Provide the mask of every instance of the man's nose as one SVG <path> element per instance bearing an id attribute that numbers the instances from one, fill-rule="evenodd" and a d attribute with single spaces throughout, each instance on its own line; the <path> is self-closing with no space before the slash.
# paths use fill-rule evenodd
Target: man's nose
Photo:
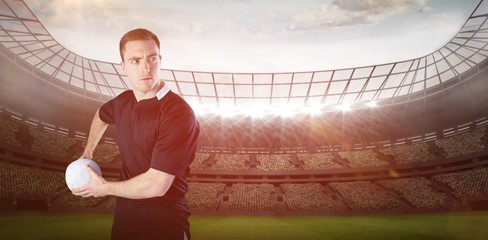
<path id="1" fill-rule="evenodd" d="M 149 72 L 150 70 L 150 65 L 147 59 L 142 59 L 141 62 L 140 67 L 141 67 L 143 72 Z"/>

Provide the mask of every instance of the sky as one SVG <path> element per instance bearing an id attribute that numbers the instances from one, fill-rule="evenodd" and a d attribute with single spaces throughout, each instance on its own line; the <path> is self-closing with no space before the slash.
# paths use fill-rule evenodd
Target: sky
<path id="1" fill-rule="evenodd" d="M 337 69 L 387 63 L 421 57 L 440 48 L 454 37 L 477 5 L 480 0 L 290 0 L 141 0 L 137 1 L 123 0 L 24 0 L 54 38 L 65 47 L 83 57 L 116 63 L 120 62 L 117 43 L 124 33 L 134 28 L 146 28 L 159 35 L 163 59 L 162 68 L 169 69 L 199 71 L 244 73 L 294 72 Z"/>

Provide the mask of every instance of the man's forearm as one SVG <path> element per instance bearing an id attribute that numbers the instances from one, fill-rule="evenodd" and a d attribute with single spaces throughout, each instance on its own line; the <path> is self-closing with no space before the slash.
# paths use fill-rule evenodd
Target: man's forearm
<path id="1" fill-rule="evenodd" d="M 99 116 L 99 110 L 97 110 L 92 121 L 88 138 L 82 158 L 83 157 L 91 159 L 93 158 L 93 153 L 96 146 L 103 135 L 105 131 L 108 126 L 108 124 L 102 121 Z"/>
<path id="2" fill-rule="evenodd" d="M 153 169 L 149 169 L 148 171 L 131 179 L 125 181 L 113 182 L 105 182 L 105 195 L 112 195 L 125 198 L 134 199 L 140 199 L 156 197 L 162 196 L 166 193 L 174 179 L 174 175 L 169 174 Z"/>

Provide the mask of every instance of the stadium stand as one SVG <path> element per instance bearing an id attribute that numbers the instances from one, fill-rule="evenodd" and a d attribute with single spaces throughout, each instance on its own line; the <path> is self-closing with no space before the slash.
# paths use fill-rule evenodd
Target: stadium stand
<path id="1" fill-rule="evenodd" d="M 210 168 L 210 169 L 217 170 L 229 170 L 236 171 L 245 170 L 249 170 L 249 166 L 247 164 L 249 161 L 249 154 L 216 154 L 215 158 L 216 162 Z"/>
<path id="2" fill-rule="evenodd" d="M 206 161 L 209 157 L 210 155 L 207 153 L 196 153 L 195 157 L 192 164 L 191 164 L 190 168 L 195 170 L 197 169 L 202 170 L 205 168 L 204 161 Z"/>
<path id="3" fill-rule="evenodd" d="M 453 207 L 454 203 L 450 197 L 447 194 L 437 191 L 430 186 L 431 184 L 427 178 L 423 177 L 414 177 L 410 178 L 394 179 L 384 180 L 380 180 L 376 182 L 384 186 L 389 189 L 393 190 L 397 192 L 404 198 L 418 208 L 432 208 L 449 207 Z"/>
<path id="4" fill-rule="evenodd" d="M 66 188 L 65 187 L 66 190 L 61 193 L 55 200 L 55 204 L 59 207 L 76 208 L 93 208 L 100 207 L 100 205 L 111 198 L 116 198 L 109 196 L 101 197 L 97 198 L 93 197 L 88 197 L 86 198 L 74 195 Z M 108 181 L 114 181 L 117 179 L 113 178 L 104 178 Z M 102 208 L 106 208 L 108 206 L 106 206 Z"/>
<path id="5" fill-rule="evenodd" d="M 425 143 L 418 144 L 414 144 L 405 146 L 399 146 L 381 149 L 379 151 L 384 154 L 392 157 L 394 162 L 399 165 L 430 161 L 437 160 L 437 157 L 429 151 L 429 146 Z"/>
<path id="6" fill-rule="evenodd" d="M 113 144 L 103 143 L 99 143 L 101 144 L 98 144 L 94 151 L 93 156 L 94 160 L 98 162 L 111 162 L 115 160 L 116 160 L 119 155 L 119 151 L 117 145 Z"/>
<path id="7" fill-rule="evenodd" d="M 353 210 L 382 209 L 396 209 L 405 207 L 399 199 L 399 196 L 418 209 L 428 209 L 456 207 L 452 196 L 433 188 L 429 179 L 422 177 L 366 181 L 338 182 L 328 183 L 331 188 L 342 196 L 344 202 Z M 71 195 L 64 185 L 63 173 L 22 166 L 2 161 L 2 183 L 14 183 L 2 186 L 2 198 L 12 198 L 16 196 L 29 194 L 46 199 L 55 199 L 54 204 L 62 208 L 112 208 L 115 199 L 104 198 L 98 199 L 84 199 Z M 189 182 L 188 202 L 192 210 L 204 212 L 232 211 L 257 212 L 276 211 L 278 202 L 275 197 L 273 185 L 265 183 L 252 184 L 235 183 L 229 186 L 228 203 L 221 209 L 219 195 L 223 193 L 226 184 L 217 182 L 211 183 Z M 279 185 L 283 192 L 282 200 L 289 212 L 335 212 L 340 208 L 329 193 L 318 183 L 285 183 Z M 488 170 L 481 169 L 434 175 L 434 180 L 450 188 L 456 198 L 465 199 L 472 197 L 488 197 Z M 206 165 L 211 165 L 213 170 L 236 171 L 247 170 L 252 158 L 250 154 L 216 154 L 215 159 L 208 153 L 197 153 L 192 169 L 204 170 Z M 406 164 L 435 160 L 426 143 L 379 149 L 380 153 L 392 157 L 397 164 Z M 345 168 L 334 159 L 334 154 L 326 152 L 324 153 L 296 153 L 299 162 L 303 162 L 303 170 L 323 170 Z M 277 172 L 295 169 L 292 163 L 292 154 L 260 154 L 256 155 L 256 168 L 262 172 Z M 372 165 L 361 163 L 367 159 L 380 159 L 372 150 L 340 151 L 336 153 L 349 162 L 356 161 L 355 165 L 367 167 Z M 49 188 L 50 192 L 42 188 L 34 190 L 25 188 L 11 177 L 20 172 L 19 176 L 23 176 L 25 182 L 36 182 L 34 178 L 45 179 L 39 181 L 57 185 Z M 485 136 L 484 130 L 473 130 L 473 134 L 461 134 L 442 139 L 448 142 L 451 138 L 461 142 L 476 142 L 483 144 L 481 137 Z M 45 139 L 57 143 L 65 141 L 67 137 L 28 127 L 33 139 Z M 109 162 L 118 155 L 115 145 L 102 143 L 98 152 L 98 159 Z M 68 152 L 68 146 L 57 150 L 49 150 L 49 155 L 58 156 Z M 390 193 L 374 184 L 380 185 L 391 191 Z M 9 129 L 19 129 L 18 123 L 11 121 L 17 126 Z M 249 195 L 257 199 L 250 200 Z M 467 139 L 459 140 L 460 136 Z M 50 179 L 57 175 L 55 180 Z"/>
<path id="8" fill-rule="evenodd" d="M 337 182 L 329 183 L 328 185 L 337 192 L 342 195 L 346 203 L 351 209 L 358 210 L 364 210 L 395 209 L 399 209 L 407 207 L 396 197 L 386 193 L 373 183 L 366 181 L 357 181 L 355 182 Z"/>
<path id="9" fill-rule="evenodd" d="M 280 185 L 284 192 L 286 197 L 286 202 L 289 211 L 295 212 L 302 211 L 310 212 L 323 211 L 336 211 L 340 209 L 335 203 L 331 196 L 326 193 L 323 186 L 318 183 L 311 183 L 297 184 L 287 183 Z"/>
<path id="10" fill-rule="evenodd" d="M 450 173 L 436 175 L 432 178 L 439 182 L 448 185 L 453 190 L 453 194 L 460 199 L 467 199 L 473 197 L 488 197 L 488 168 L 484 168 Z"/>
<path id="11" fill-rule="evenodd" d="M 93 160 L 97 162 L 101 162 L 108 163 L 119 160 L 119 150 L 117 145 L 116 144 L 100 142 L 96 147 L 94 152 L 93 155 Z M 72 158 L 73 159 L 78 159 L 83 153 L 84 149 L 86 145 L 86 141 L 76 140 L 76 142 L 75 146 L 70 149 L 70 153 L 69 154 Z"/>
<path id="12" fill-rule="evenodd" d="M 13 164 L 7 161 L 0 160 L 0 197 L 7 199 L 13 199 L 20 195 L 46 199 L 52 199 L 62 190 L 66 188 L 64 178 L 64 174 L 60 172 L 51 171 Z"/>
<path id="13" fill-rule="evenodd" d="M 344 151 L 340 151 L 338 152 L 339 156 L 347 161 L 348 161 L 350 167 L 353 168 L 374 167 L 378 167 L 390 165 L 387 161 L 381 160 L 377 155 L 372 149 L 364 149 L 366 150 Z"/>
<path id="14" fill-rule="evenodd" d="M 108 197 L 99 197 L 101 198 L 89 197 L 85 198 L 78 196 L 73 195 L 70 191 L 66 191 L 57 198 L 56 201 L 57 205 L 61 207 L 76 208 L 92 208 L 96 207 L 102 202 L 108 199 Z"/>
<path id="15" fill-rule="evenodd" d="M 341 182 L 330 182 L 328 186 L 339 194 L 352 211 L 374 209 L 378 210 L 406 208 L 400 197 L 417 209 L 428 209 L 456 207 L 456 201 L 453 196 L 460 199 L 468 199 L 472 197 L 488 197 L 488 172 L 485 167 L 480 169 L 434 175 L 432 179 L 442 185 L 452 189 L 452 196 L 430 186 L 431 181 L 425 177 L 414 177 L 382 180 Z M 200 170 L 211 169 L 223 172 L 249 170 L 249 166 L 256 166 L 256 170 L 263 173 L 294 170 L 301 171 L 293 165 L 294 154 L 299 163 L 303 162 L 303 170 L 339 170 L 345 167 L 339 163 L 347 162 L 352 167 L 391 166 L 381 159 L 381 154 L 391 157 L 397 165 L 432 161 L 436 159 L 426 142 L 411 145 L 380 148 L 377 153 L 370 149 L 362 150 L 315 153 L 280 154 L 260 153 L 254 156 L 250 154 L 234 154 L 218 153 L 213 156 L 208 153 L 197 153 L 191 169 Z M 45 199 L 55 199 L 54 204 L 62 208 L 110 208 L 114 206 L 115 198 L 85 199 L 71 195 L 64 185 L 63 173 L 22 166 L 5 161 L 1 161 L 2 183 L 13 183 L 8 185 L 2 185 L 2 198 L 11 199 L 16 196 L 29 194 Z M 226 204 L 221 205 L 225 184 L 217 181 L 206 183 L 190 182 L 187 198 L 190 208 L 195 211 L 206 212 L 234 211 L 251 212 L 259 212 L 276 211 L 279 201 L 275 199 L 278 195 L 274 193 L 275 189 L 271 184 L 265 183 L 248 184 L 238 183 L 229 184 Z M 288 183 L 284 180 L 279 185 L 284 194 L 278 196 L 288 212 L 337 212 L 340 208 L 325 187 L 317 183 Z M 25 132 L 30 134 L 32 145 L 43 149 L 38 151 L 55 157 L 64 156 L 78 146 L 82 146 L 83 142 L 57 134 L 40 130 L 26 125 Z M 483 126 L 470 132 L 447 137 L 443 139 L 429 142 L 447 153 L 453 149 L 458 149 L 467 144 L 478 146 L 473 150 L 450 153 L 449 156 L 463 155 L 475 151 L 482 151 L 486 143 L 486 131 Z M 119 155 L 116 145 L 101 142 L 95 153 L 97 161 L 110 162 Z M 18 140 L 18 132 L 21 126 L 15 121 L 2 119 L 2 136 L 9 136 L 2 139 L 9 139 L 7 144 L 14 146 L 18 145 L 11 139 Z M 35 190 L 24 187 L 19 181 L 12 178 L 16 174 L 25 180 L 21 182 L 36 182 L 38 177 L 43 182 L 56 185 L 48 190 L 41 188 Z M 47 148 L 48 141 L 59 148 Z M 334 159 L 338 156 L 344 159 Z M 385 189 L 377 187 L 382 185 Z"/>
<path id="16" fill-rule="evenodd" d="M 100 203 L 99 207 L 105 209 L 113 209 L 115 206 L 116 200 L 117 198 L 113 196 L 108 196 L 110 197 L 107 197 L 104 201 Z"/>
<path id="17" fill-rule="evenodd" d="M 186 196 L 188 203 L 189 209 L 197 211 L 217 211 L 219 204 L 219 199 L 218 195 L 222 193 L 226 185 L 222 183 L 209 183 L 189 182 L 188 185 L 189 189 Z"/>
<path id="18" fill-rule="evenodd" d="M 245 184 L 237 183 L 232 186 L 232 194 L 229 200 L 228 210 L 233 211 L 244 211 L 259 212 L 276 211 L 277 209 L 273 193 L 274 189 L 273 185 L 269 184 Z"/>
<path id="19" fill-rule="evenodd" d="M 484 150 L 487 147 L 483 144 L 481 139 L 486 135 L 486 127 L 481 127 L 469 132 L 464 133 L 443 139 L 436 140 L 435 144 L 446 152 L 446 157 L 449 158 L 460 156 Z"/>
<path id="20" fill-rule="evenodd" d="M 0 118 L 0 141 L 7 144 L 18 147 L 20 147 L 21 143 L 17 140 L 16 135 L 19 130 L 19 124 L 11 120 Z"/>
<path id="21" fill-rule="evenodd" d="M 295 166 L 291 163 L 292 160 L 290 155 L 288 154 L 261 154 L 256 156 L 256 159 L 258 163 L 256 167 L 258 172 L 259 171 L 290 171 L 295 170 Z"/>
<path id="22" fill-rule="evenodd" d="M 344 168 L 343 166 L 338 163 L 334 162 L 334 157 L 331 153 L 327 152 L 328 153 L 301 153 L 297 154 L 297 157 L 299 161 L 303 161 L 304 162 L 303 169 L 306 170 L 320 170 L 335 169 Z"/>
<path id="23" fill-rule="evenodd" d="M 33 139 L 33 141 L 31 146 L 31 150 L 37 152 L 54 156 L 66 158 L 71 156 L 68 154 L 71 147 L 72 147 L 76 144 L 76 140 L 73 138 L 63 137 L 57 134 L 52 133 L 48 132 L 30 126 L 29 131 Z"/>

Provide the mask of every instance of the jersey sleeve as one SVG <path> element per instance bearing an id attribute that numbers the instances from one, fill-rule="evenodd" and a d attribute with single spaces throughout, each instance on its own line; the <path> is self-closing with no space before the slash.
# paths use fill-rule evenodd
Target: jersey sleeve
<path id="1" fill-rule="evenodd" d="M 116 105 L 116 98 L 115 98 L 111 100 L 102 105 L 99 110 L 99 116 L 102 121 L 108 124 L 114 124 L 115 122 L 115 116 L 114 116 Z"/>
<path id="2" fill-rule="evenodd" d="M 195 155 L 199 130 L 199 125 L 194 115 L 191 111 L 190 113 L 184 113 L 177 116 L 170 122 L 160 125 L 159 133 L 153 150 L 151 162 L 151 167 L 158 170 L 177 176 L 184 176 Z"/>

